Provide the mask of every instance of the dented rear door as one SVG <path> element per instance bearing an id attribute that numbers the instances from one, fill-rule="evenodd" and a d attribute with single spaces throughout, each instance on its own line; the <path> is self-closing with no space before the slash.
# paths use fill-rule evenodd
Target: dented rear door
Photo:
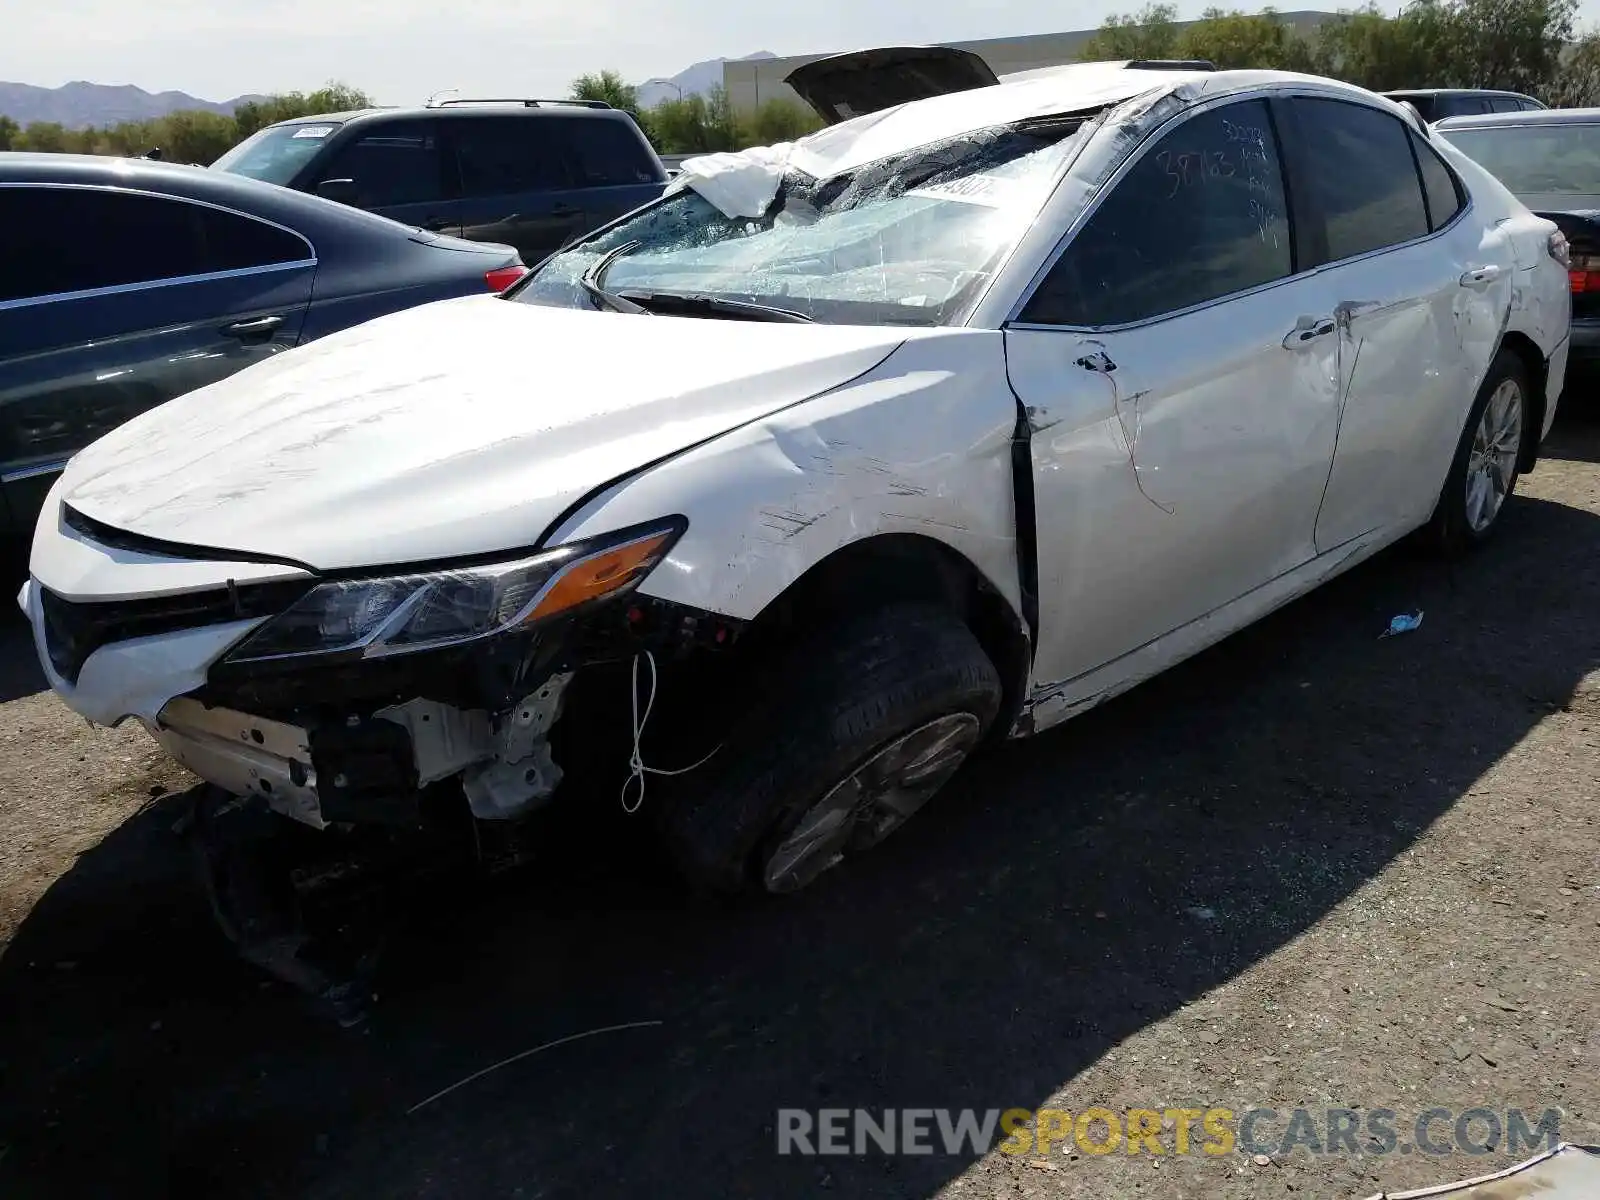
<path id="1" fill-rule="evenodd" d="M 1304 97 L 1294 100 L 1304 158 L 1308 202 L 1320 213 L 1325 234 L 1316 308 L 1335 325 L 1340 390 L 1337 447 L 1316 529 L 1317 550 L 1324 553 L 1365 535 L 1419 525 L 1432 511 L 1477 388 L 1497 345 L 1514 281 L 1515 264 L 1504 235 L 1474 218 L 1462 189 L 1438 156 L 1404 123 L 1382 110 L 1347 101 Z"/>

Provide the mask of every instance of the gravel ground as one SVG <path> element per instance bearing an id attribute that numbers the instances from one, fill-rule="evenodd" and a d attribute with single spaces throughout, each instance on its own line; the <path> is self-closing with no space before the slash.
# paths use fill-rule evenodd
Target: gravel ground
<path id="1" fill-rule="evenodd" d="M 472 895 L 438 895 L 391 949 L 373 1022 L 353 1034 L 318 1023 L 232 958 L 208 924 L 169 830 L 183 778 L 139 732 L 91 730 L 41 690 L 23 627 L 8 615 L 0 620 L 0 1195 L 591 1197 L 597 1194 L 931 1196 L 1360 1196 L 1484 1173 L 1527 1155 L 1360 1154 L 1088 1155 L 1069 1143 L 1048 1154 L 805 1159 L 774 1154 L 777 1108 L 1195 1108 L 1393 1108 L 1402 1134 L 1425 1108 L 1560 1109 L 1565 1138 L 1600 1143 L 1600 1004 L 1594 988 L 1600 927 L 1600 620 L 1600 417 L 1578 396 L 1491 549 L 1452 571 L 1397 550 L 1104 709 L 972 765 L 935 807 L 858 868 L 792 900 L 724 911 L 690 905 L 603 796 L 592 820 L 555 830 L 548 865 Z M 661 1022 L 549 1048 L 407 1113 L 422 1100 L 506 1056 L 585 1030 L 637 1021 Z M 1424 609 L 1418 632 L 1380 641 L 1390 615 Z"/>

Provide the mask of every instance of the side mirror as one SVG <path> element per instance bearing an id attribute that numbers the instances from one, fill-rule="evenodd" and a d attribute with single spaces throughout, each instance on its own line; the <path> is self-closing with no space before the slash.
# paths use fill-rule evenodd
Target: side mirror
<path id="1" fill-rule="evenodd" d="M 317 195 L 342 203 L 353 205 L 356 203 L 356 190 L 355 181 L 350 178 L 326 179 L 318 183 L 315 190 Z"/>

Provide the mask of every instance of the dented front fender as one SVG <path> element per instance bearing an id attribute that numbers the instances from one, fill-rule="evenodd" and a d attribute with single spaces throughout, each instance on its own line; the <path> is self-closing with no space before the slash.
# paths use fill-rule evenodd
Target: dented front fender
<path id="1" fill-rule="evenodd" d="M 574 513 L 546 538 L 554 545 L 627 524 L 643 514 L 680 513 L 688 517 L 688 531 L 640 589 L 648 595 L 741 619 L 752 619 L 809 568 L 843 546 L 886 533 L 914 533 L 938 540 L 966 558 L 1010 604 L 1021 610 L 1010 446 L 1018 411 L 1006 380 L 1002 333 L 992 330 L 951 329 L 907 342 L 877 367 L 850 383 L 761 419 L 617 484 Z"/>

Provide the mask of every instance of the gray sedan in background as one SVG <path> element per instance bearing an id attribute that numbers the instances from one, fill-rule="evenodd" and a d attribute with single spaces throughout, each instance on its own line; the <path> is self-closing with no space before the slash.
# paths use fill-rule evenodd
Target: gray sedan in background
<path id="1" fill-rule="evenodd" d="M 417 229 L 330 201 L 204 168 L 149 161 L 72 155 L 0 153 L 0 449 L 0 534 L 30 532 L 44 496 L 70 455 L 141 411 L 304 342 L 391 312 L 436 300 L 502 290 L 526 271 L 511 247 L 458 239 Z"/>

